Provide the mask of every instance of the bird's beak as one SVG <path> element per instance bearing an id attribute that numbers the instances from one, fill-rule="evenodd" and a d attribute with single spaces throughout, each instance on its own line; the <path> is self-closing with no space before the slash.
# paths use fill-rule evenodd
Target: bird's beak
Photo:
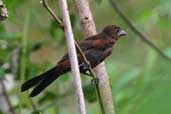
<path id="1" fill-rule="evenodd" d="M 120 30 L 118 34 L 119 38 L 120 37 L 128 34 L 123 30 Z"/>

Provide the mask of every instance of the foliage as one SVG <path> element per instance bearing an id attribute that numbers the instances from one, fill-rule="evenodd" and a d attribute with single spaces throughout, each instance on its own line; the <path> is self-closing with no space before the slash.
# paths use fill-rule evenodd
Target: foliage
<path id="1" fill-rule="evenodd" d="M 56 63 L 66 51 L 64 36 L 62 32 L 58 27 L 39 1 L 33 0 L 26 1 L 18 0 L 5 0 L 10 15 L 8 19 L 0 24 L 0 77 L 5 76 L 9 73 L 13 74 L 13 70 L 16 62 L 18 64 L 18 73 L 15 75 L 14 86 L 7 91 L 11 100 L 16 102 L 11 104 L 15 107 L 15 111 L 19 114 L 30 113 L 34 114 L 38 113 L 47 114 L 56 114 L 54 113 L 67 114 L 69 112 L 73 114 L 77 113 L 74 94 L 70 78 L 67 74 L 59 78 L 55 83 L 39 96 L 35 98 L 28 98 L 28 93 L 20 93 L 20 87 L 23 82 L 24 81 L 46 70 L 56 64 Z M 171 96 L 170 87 L 171 62 L 164 59 L 159 56 L 151 49 L 134 35 L 131 30 L 129 30 L 127 26 L 116 14 L 111 7 L 107 0 L 90 1 L 98 32 L 106 25 L 111 24 L 117 24 L 127 31 L 128 35 L 124 38 L 120 39 L 117 43 L 110 58 L 106 60 L 106 68 L 109 75 L 113 98 L 117 114 L 162 114 L 170 114 Z M 128 17 L 139 30 L 150 37 L 151 42 L 152 41 L 169 56 L 171 55 L 171 20 L 171 7 L 170 0 L 153 0 L 155 1 L 143 0 L 138 1 L 136 0 L 126 1 L 122 0 L 118 1 L 119 5 Z M 84 86 L 85 98 L 87 99 L 86 104 L 88 114 L 95 114 L 99 113 L 98 105 L 96 101 L 96 97 L 94 95 L 95 91 L 90 83 L 91 79 L 84 76 L 82 76 Z M 76 40 L 80 41 L 82 37 L 80 30 L 78 17 L 75 13 L 73 2 L 69 0 L 69 9 Z M 13 53 L 16 48 L 20 48 L 20 53 L 18 59 L 14 62 L 13 57 Z M 50 5 L 56 12 L 60 16 L 56 2 L 52 1 L 48 1 Z M 10 64 L 10 68 L 3 68 L 4 64 Z"/>

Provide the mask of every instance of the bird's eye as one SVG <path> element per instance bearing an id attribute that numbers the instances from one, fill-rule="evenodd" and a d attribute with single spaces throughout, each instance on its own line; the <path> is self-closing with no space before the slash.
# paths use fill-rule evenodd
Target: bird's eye
<path id="1" fill-rule="evenodd" d="M 115 28 L 117 33 L 118 32 L 120 31 L 120 28 L 118 27 Z"/>

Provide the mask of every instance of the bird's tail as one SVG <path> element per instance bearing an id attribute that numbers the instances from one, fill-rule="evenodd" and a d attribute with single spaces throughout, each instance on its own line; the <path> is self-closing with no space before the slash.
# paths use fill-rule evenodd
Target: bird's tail
<path id="1" fill-rule="evenodd" d="M 64 70 L 61 65 L 58 65 L 49 70 L 44 73 L 43 73 L 38 76 L 31 79 L 27 81 L 22 85 L 21 90 L 23 92 L 29 89 L 34 86 L 35 86 L 35 87 L 32 92 L 31 91 L 30 97 L 33 97 L 37 95 L 41 92 L 49 85 L 55 80 L 62 74 L 68 71 L 64 71 Z"/>

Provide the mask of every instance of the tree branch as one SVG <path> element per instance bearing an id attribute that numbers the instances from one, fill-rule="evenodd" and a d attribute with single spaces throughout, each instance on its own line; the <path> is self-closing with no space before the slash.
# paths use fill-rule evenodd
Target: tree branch
<path id="1" fill-rule="evenodd" d="M 76 95 L 77 97 L 79 110 L 80 114 L 86 114 L 85 107 L 84 98 L 82 88 L 81 82 L 79 69 L 78 65 L 77 54 L 76 56 L 76 51 L 74 43 L 74 37 L 72 31 L 71 24 L 69 16 L 68 8 L 66 0 L 59 0 L 60 9 L 61 9 L 62 16 L 64 27 L 65 34 L 67 43 L 69 56 L 71 65 L 71 69 L 73 77 L 73 83 L 75 87 Z"/>
<path id="2" fill-rule="evenodd" d="M 64 27 L 62 21 L 57 17 L 53 11 L 49 6 L 47 2 L 47 0 L 42 0 L 39 2 L 43 4 L 43 5 L 51 15 L 58 24 L 62 29 L 63 31 L 64 29 Z"/>
<path id="3" fill-rule="evenodd" d="M 103 62 L 94 69 L 95 71 L 95 76 L 97 76 L 99 80 L 99 82 L 100 83 L 96 84 L 96 88 L 97 92 L 101 98 L 99 98 L 100 106 L 101 104 L 101 109 L 103 114 L 114 114 L 114 107 L 113 103 L 112 96 L 109 84 L 109 80 L 104 66 L 104 62 Z M 82 31 L 85 37 L 87 37 L 96 34 L 96 30 L 95 25 L 91 11 L 89 7 L 89 4 L 87 0 L 74 0 L 75 2 L 76 9 L 78 13 L 80 21 L 81 27 L 82 27 Z"/>
<path id="4" fill-rule="evenodd" d="M 116 0 L 109 0 L 110 3 L 113 8 L 116 12 L 121 18 L 128 26 L 137 36 L 139 36 L 140 39 L 149 46 L 153 49 L 162 57 L 168 60 L 171 60 L 171 58 L 170 58 L 163 53 L 158 47 L 149 40 L 148 41 L 149 38 L 139 31 L 131 22 L 127 17 L 125 14 L 124 16 L 124 14 L 119 7 L 115 1 Z"/>
<path id="5" fill-rule="evenodd" d="M 85 63 L 86 64 L 89 66 L 89 69 L 88 69 L 90 73 L 93 77 L 94 80 L 96 80 L 96 76 L 93 70 L 89 64 L 89 63 L 84 54 L 79 46 L 75 40 L 75 45 L 79 54 L 81 55 L 81 57 Z M 60 19 L 55 17 L 57 17 L 53 11 L 49 6 L 46 0 L 42 0 L 43 5 L 52 16 L 54 19 L 55 21 L 56 19 L 57 24 L 60 26 L 63 31 L 64 29 L 62 28 L 64 27 L 59 25 L 63 25 L 62 21 L 60 20 L 58 20 Z M 97 94 L 99 99 L 99 103 L 103 114 L 105 113 L 104 110 L 102 100 L 102 98 L 100 94 L 100 90 L 98 84 L 99 83 L 95 83 Z M 85 32 L 87 33 L 87 35 L 85 34 L 87 37 L 89 33 L 92 32 L 94 32 L 90 30 L 90 31 Z M 105 91 L 104 93 L 106 93 Z M 113 107 L 112 105 L 111 107 Z"/>

